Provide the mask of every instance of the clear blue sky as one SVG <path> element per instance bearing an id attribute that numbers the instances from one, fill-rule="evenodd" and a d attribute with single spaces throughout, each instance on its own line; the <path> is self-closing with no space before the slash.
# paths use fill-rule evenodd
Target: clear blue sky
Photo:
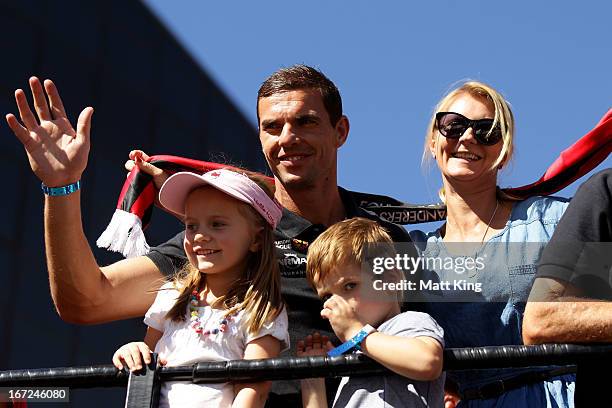
<path id="1" fill-rule="evenodd" d="M 612 105 L 612 3 L 608 1 L 579 2 L 575 1 L 397 1 L 375 2 L 359 0 L 341 1 L 251 1 L 144 0 L 201 65 L 217 82 L 255 126 L 255 98 L 260 82 L 280 67 L 302 62 L 319 68 L 335 82 L 341 91 L 345 111 L 351 122 L 350 138 L 339 154 L 339 183 L 351 189 L 388 194 L 409 202 L 435 202 L 440 179 L 436 169 L 424 173 L 420 163 L 425 129 L 435 103 L 457 81 L 469 78 L 488 82 L 503 93 L 513 106 L 517 122 L 516 153 L 513 164 L 501 173 L 500 186 L 516 186 L 535 181 L 562 150 L 588 131 Z M 572 195 L 578 183 L 563 191 L 562 195 Z M 611 167 L 612 161 L 609 157 L 600 168 Z"/>

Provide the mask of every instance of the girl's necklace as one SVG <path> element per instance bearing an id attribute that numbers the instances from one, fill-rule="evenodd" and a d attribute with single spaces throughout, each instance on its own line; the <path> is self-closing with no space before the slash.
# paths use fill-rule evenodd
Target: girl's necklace
<path id="1" fill-rule="evenodd" d="M 198 309 L 200 293 L 195 289 L 192 293 L 190 301 L 190 326 L 198 335 L 205 337 L 220 334 L 226 331 L 230 322 L 233 321 L 234 315 L 230 314 L 219 320 L 218 326 L 211 329 L 205 330 L 203 328 Z M 202 292 L 206 293 L 204 289 Z"/>

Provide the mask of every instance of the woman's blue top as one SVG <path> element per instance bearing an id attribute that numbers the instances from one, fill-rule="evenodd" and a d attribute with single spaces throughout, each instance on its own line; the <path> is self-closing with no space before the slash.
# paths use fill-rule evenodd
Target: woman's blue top
<path id="1" fill-rule="evenodd" d="M 451 282 L 445 286 L 439 286 L 427 296 L 429 301 L 421 306 L 444 328 L 446 347 L 468 347 L 522 344 L 522 320 L 526 302 L 534 280 L 539 257 L 569 203 L 567 199 L 551 197 L 534 197 L 515 203 L 505 227 L 483 244 L 445 243 L 438 230 L 428 233 L 416 230 L 410 233 L 421 257 L 429 260 L 427 267 L 440 282 Z M 554 407 L 573 407 L 573 375 L 554 381 L 537 384 L 508 392 L 496 399 L 481 401 L 470 401 L 469 406 L 515 406 L 526 399 L 530 401 L 529 406 Z M 500 379 L 508 378 L 532 369 L 489 370 L 459 371 L 448 373 L 448 377 L 458 383 L 460 390 L 472 388 Z M 467 271 L 465 258 L 473 258 Z M 436 263 L 432 259 L 440 259 L 445 261 Z"/>

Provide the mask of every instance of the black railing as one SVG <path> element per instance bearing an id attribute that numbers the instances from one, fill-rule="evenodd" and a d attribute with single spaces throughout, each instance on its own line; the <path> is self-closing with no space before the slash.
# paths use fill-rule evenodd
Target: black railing
<path id="1" fill-rule="evenodd" d="M 255 360 L 236 360 L 216 362 L 201 362 L 191 366 L 169 367 L 157 367 L 155 355 L 151 364 L 139 374 L 129 374 L 109 365 L 0 371 L 0 387 L 61 387 L 80 388 L 128 386 L 126 408 L 155 407 L 161 381 L 187 381 L 197 383 L 214 383 L 244 381 L 282 380 L 318 377 L 367 376 L 387 373 L 387 369 L 362 354 L 351 354 L 334 357 L 296 357 Z M 612 345 L 545 344 L 533 346 L 499 346 L 446 349 L 444 353 L 444 370 L 455 370 L 548 366 L 576 366 L 579 380 L 581 373 L 599 366 L 606 366 L 612 362 Z M 589 384 L 580 384 L 580 394 L 586 394 L 584 388 Z"/>

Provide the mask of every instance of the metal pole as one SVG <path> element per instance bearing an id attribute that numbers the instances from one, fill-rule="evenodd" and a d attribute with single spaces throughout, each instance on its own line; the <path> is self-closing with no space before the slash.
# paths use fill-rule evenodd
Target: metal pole
<path id="1" fill-rule="evenodd" d="M 126 398 L 125 408 L 157 408 L 159 399 L 160 381 L 158 362 L 158 355 L 155 353 L 151 353 L 151 363 L 147 365 L 141 370 L 137 372 L 131 372 L 128 380 Z"/>

